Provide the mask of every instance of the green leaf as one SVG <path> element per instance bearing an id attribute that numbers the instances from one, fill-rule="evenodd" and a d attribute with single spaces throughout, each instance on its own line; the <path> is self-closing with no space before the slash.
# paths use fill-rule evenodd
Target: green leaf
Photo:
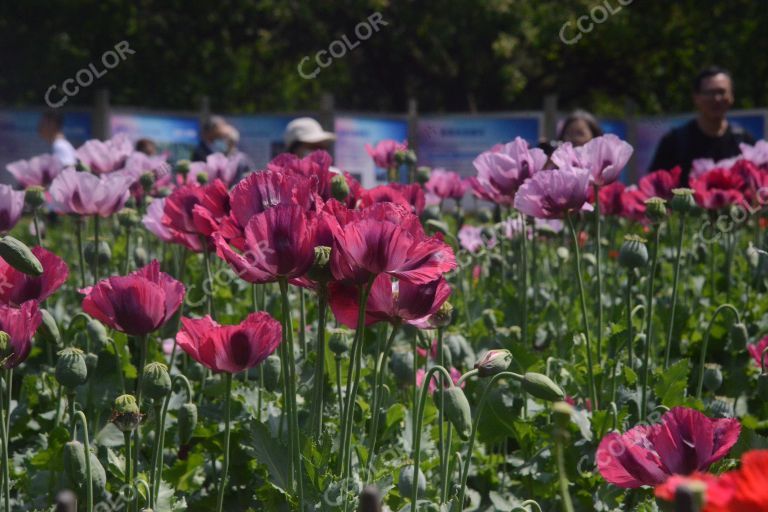
<path id="1" fill-rule="evenodd" d="M 282 490 L 290 489 L 289 456 L 288 449 L 281 441 L 273 438 L 266 427 L 260 423 L 253 423 L 251 430 L 252 445 L 250 448 L 254 453 L 255 458 L 262 464 L 268 468 L 269 475 L 273 484 L 277 487 Z"/>
<path id="2" fill-rule="evenodd" d="M 670 407 L 684 404 L 686 402 L 685 397 L 689 374 L 689 359 L 682 359 L 665 370 L 660 368 L 656 370 L 656 376 L 659 380 L 654 387 L 654 391 L 661 404 Z"/>

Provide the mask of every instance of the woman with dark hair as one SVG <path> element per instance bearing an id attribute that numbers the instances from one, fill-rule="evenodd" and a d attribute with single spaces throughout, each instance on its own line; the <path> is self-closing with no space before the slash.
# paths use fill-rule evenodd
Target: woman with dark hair
<path id="1" fill-rule="evenodd" d="M 600 127 L 596 118 L 588 112 L 583 110 L 575 110 L 565 119 L 559 133 L 558 139 L 563 142 L 570 142 L 574 146 L 581 146 L 596 137 L 603 135 L 603 131 Z"/>

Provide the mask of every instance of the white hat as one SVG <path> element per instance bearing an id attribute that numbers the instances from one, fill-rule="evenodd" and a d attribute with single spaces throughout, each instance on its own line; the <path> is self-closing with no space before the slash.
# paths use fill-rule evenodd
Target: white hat
<path id="1" fill-rule="evenodd" d="M 284 141 L 286 148 L 290 148 L 295 142 L 314 143 L 330 142 L 336 140 L 335 133 L 324 131 L 320 124 L 315 119 L 308 117 L 303 117 L 292 120 L 286 127 L 284 134 Z"/>

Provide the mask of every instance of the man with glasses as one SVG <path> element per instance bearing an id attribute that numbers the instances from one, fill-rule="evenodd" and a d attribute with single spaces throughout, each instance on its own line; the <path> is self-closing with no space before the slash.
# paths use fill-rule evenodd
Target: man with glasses
<path id="1" fill-rule="evenodd" d="M 729 123 L 726 116 L 734 102 L 733 87 L 731 76 L 727 70 L 719 67 L 709 67 L 698 73 L 693 84 L 693 101 L 698 112 L 695 118 L 682 126 L 672 130 L 663 137 L 658 147 L 649 171 L 663 169 L 668 170 L 678 165 L 682 168 L 681 183 L 685 186 L 688 182 L 688 178 L 692 163 L 695 159 L 708 158 L 716 161 L 740 155 L 739 143 L 754 144 L 754 138 L 742 128 Z"/>

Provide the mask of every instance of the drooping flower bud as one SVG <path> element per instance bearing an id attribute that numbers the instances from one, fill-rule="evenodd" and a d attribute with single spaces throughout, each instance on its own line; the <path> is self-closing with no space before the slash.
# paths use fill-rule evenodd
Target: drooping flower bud
<path id="1" fill-rule="evenodd" d="M 73 390 L 78 386 L 86 382 L 88 373 L 84 352 L 78 348 L 72 347 L 66 347 L 58 353 L 58 359 L 55 370 L 55 377 L 60 384 L 68 389 Z"/>
<path id="2" fill-rule="evenodd" d="M 198 416 L 198 411 L 196 405 L 193 403 L 185 403 L 178 409 L 177 419 L 179 438 L 181 444 L 188 444 L 192 438 L 197 424 Z"/>
<path id="3" fill-rule="evenodd" d="M 693 189 L 687 188 L 677 188 L 672 190 L 673 197 L 672 198 L 669 205 L 671 210 L 683 214 L 688 213 L 693 210 L 696 206 Z"/>
<path id="4" fill-rule="evenodd" d="M 570 252 L 568 248 L 563 246 L 561 246 L 556 249 L 556 253 L 559 259 L 564 262 L 568 261 L 570 256 Z"/>
<path id="5" fill-rule="evenodd" d="M 55 345 L 59 345 L 61 341 L 61 338 L 57 323 L 48 310 L 44 309 L 40 309 L 42 321 L 38 329 L 36 334 L 39 340 Z"/>
<path id="6" fill-rule="evenodd" d="M 739 348 L 743 348 L 746 344 L 748 340 L 749 336 L 747 328 L 745 324 L 741 322 L 737 322 L 731 325 L 730 332 L 730 338 L 735 347 Z"/>
<path id="7" fill-rule="evenodd" d="M 335 174 L 331 179 L 331 193 L 332 197 L 339 201 L 344 201 L 348 196 L 350 192 L 349 184 L 344 176 L 340 174 Z"/>
<path id="8" fill-rule="evenodd" d="M 624 242 L 621 247 L 619 253 L 619 264 L 628 269 L 642 268 L 647 265 L 649 257 L 645 239 L 634 235 L 627 235 Z"/>
<path id="9" fill-rule="evenodd" d="M 118 429 L 124 432 L 132 431 L 136 429 L 140 423 L 142 418 L 139 407 L 134 396 L 128 394 L 124 394 L 115 399 L 113 411 L 110 421 L 116 425 Z"/>
<path id="10" fill-rule="evenodd" d="M 510 351 L 505 349 L 494 349 L 488 351 L 480 360 L 475 363 L 474 368 L 478 370 L 478 375 L 481 377 L 490 377 L 507 370 L 511 363 L 512 359 L 512 355 Z"/>
<path id="11" fill-rule="evenodd" d="M 85 496 L 88 477 L 86 461 L 86 447 L 80 442 L 76 440 L 71 440 L 64 445 L 63 450 L 63 460 L 65 473 L 78 494 L 81 498 Z M 95 496 L 102 496 L 106 488 L 106 473 L 104 468 L 95 454 L 89 451 L 88 455 L 90 459 L 92 489 Z"/>
<path id="12" fill-rule="evenodd" d="M 458 386 L 451 386 L 443 390 L 443 400 L 445 417 L 451 422 L 462 440 L 468 440 L 472 427 L 471 409 L 468 401 L 462 389 Z M 440 405 L 440 393 L 434 393 L 433 398 L 438 409 Z"/>
<path id="13" fill-rule="evenodd" d="M 146 265 L 148 261 L 148 255 L 146 251 L 143 247 L 137 247 L 133 253 L 133 257 L 136 267 L 140 268 Z"/>
<path id="14" fill-rule="evenodd" d="M 718 364 L 706 364 L 704 369 L 703 384 L 710 392 L 715 392 L 720 388 L 723 382 L 723 376 L 721 370 L 721 366 Z"/>
<path id="15" fill-rule="evenodd" d="M 571 421 L 574 410 L 573 406 L 563 401 L 558 401 L 553 404 L 552 409 L 553 418 L 556 426 L 560 429 L 565 430 L 567 429 Z"/>
<path id="16" fill-rule="evenodd" d="M 281 361 L 279 356 L 273 354 L 266 358 L 262 363 L 264 380 L 262 384 L 267 390 L 272 391 L 277 390 L 281 377 Z"/>
<path id="17" fill-rule="evenodd" d="M 532 372 L 526 372 L 522 382 L 523 389 L 531 395 L 537 398 L 548 401 L 564 401 L 565 395 L 561 388 L 548 377 L 543 374 Z"/>
<path id="18" fill-rule="evenodd" d="M 427 483 L 426 482 L 426 478 L 420 468 L 417 479 L 414 475 L 414 465 L 409 465 L 401 468 L 397 486 L 401 496 L 408 498 L 413 495 L 413 488 L 415 484 L 417 487 L 417 496 L 423 496 L 426 492 Z"/>
<path id="19" fill-rule="evenodd" d="M 340 356 L 349 351 L 351 347 L 351 339 L 348 331 L 344 329 L 337 329 L 332 331 L 329 340 L 329 347 L 332 352 L 338 356 Z"/>
<path id="20" fill-rule="evenodd" d="M 90 319 L 86 327 L 86 331 L 92 345 L 92 349 L 97 351 L 102 349 L 109 341 L 108 333 L 105 326 L 99 321 L 95 319 Z"/>
<path id="21" fill-rule="evenodd" d="M 390 358 L 389 367 L 397 381 L 402 384 L 406 384 L 412 382 L 414 371 L 414 364 L 413 353 L 409 350 L 394 350 Z"/>
<path id="22" fill-rule="evenodd" d="M 667 217 L 666 201 L 659 197 L 652 197 L 644 201 L 646 208 L 646 217 L 654 224 L 658 224 L 665 220 Z"/>
<path id="23" fill-rule="evenodd" d="M 34 210 L 42 206 L 45 202 L 45 191 L 42 187 L 38 186 L 32 186 L 27 188 L 25 192 L 25 203 L 30 209 Z"/>
<path id="24" fill-rule="evenodd" d="M 10 236 L 5 236 L 0 239 L 0 256 L 13 268 L 23 273 L 33 276 L 39 276 L 43 274 L 43 269 L 42 265 L 38 259 L 24 243 Z"/>
<path id="25" fill-rule="evenodd" d="M 112 255 L 110 246 L 105 240 L 100 240 L 98 247 L 98 255 L 95 243 L 92 241 L 87 243 L 84 249 L 85 260 L 89 265 L 94 266 L 96 262 L 96 258 L 98 257 L 99 265 L 103 267 L 107 266 L 109 264 Z"/>
<path id="26" fill-rule="evenodd" d="M 85 356 L 86 367 L 88 371 L 88 376 L 91 376 L 96 369 L 98 365 L 99 359 L 98 355 L 94 353 L 86 353 Z"/>
<path id="27" fill-rule="evenodd" d="M 431 173 L 431 168 L 426 166 L 419 166 L 416 171 L 415 178 L 416 182 L 423 185 L 429 181 Z"/>
<path id="28" fill-rule="evenodd" d="M 158 401 L 164 399 L 171 390 L 171 381 L 167 365 L 157 362 L 151 362 L 144 367 L 144 371 L 142 379 L 142 390 L 145 395 L 151 399 Z"/>

